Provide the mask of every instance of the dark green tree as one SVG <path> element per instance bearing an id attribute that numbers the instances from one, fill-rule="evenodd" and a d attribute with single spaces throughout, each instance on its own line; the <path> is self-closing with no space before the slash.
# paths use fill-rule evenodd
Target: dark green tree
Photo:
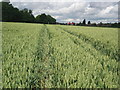
<path id="1" fill-rule="evenodd" d="M 88 20 L 88 24 L 91 24 L 90 20 L 89 22 Z"/>
<path id="2" fill-rule="evenodd" d="M 83 23 L 79 22 L 78 25 L 81 25 Z"/>
<path id="3" fill-rule="evenodd" d="M 56 19 L 55 19 L 49 15 L 47 15 L 44 13 L 42 14 L 37 16 L 36 18 L 36 22 L 39 23 L 48 24 L 52 24 L 56 23 Z"/>
<path id="4" fill-rule="evenodd" d="M 32 13 L 32 10 L 29 10 L 26 8 L 20 11 L 22 19 L 21 21 L 24 22 L 35 22 L 35 19 Z"/>
<path id="5" fill-rule="evenodd" d="M 20 14 L 19 9 L 13 7 L 11 3 L 10 5 L 10 2 L 1 2 L 2 4 L 2 21 L 14 21 L 12 22 L 16 21 L 20 21 L 21 17 Z"/>
<path id="6" fill-rule="evenodd" d="M 0 1 L 0 5 L 2 5 L 2 21 L 9 22 L 35 22 L 35 19 L 32 13 L 32 10 L 29 10 L 26 8 L 22 10 L 20 10 L 17 8 L 13 7 L 13 5 L 9 3 L 11 2 L 9 0 L 5 0 L 1 2 Z"/>
<path id="7" fill-rule="evenodd" d="M 47 15 L 48 23 L 53 24 L 57 23 L 56 22 L 56 19 L 55 19 L 49 15 Z"/>
<path id="8" fill-rule="evenodd" d="M 48 23 L 46 14 L 44 13 L 45 14 L 38 15 L 36 18 L 36 22 L 41 23 L 47 24 Z"/>
<path id="9" fill-rule="evenodd" d="M 84 25 L 86 25 L 86 20 L 84 19 L 82 23 Z"/>
<path id="10" fill-rule="evenodd" d="M 32 10 L 29 10 L 26 8 L 22 10 L 20 10 L 17 8 L 13 7 L 13 5 L 9 3 L 11 2 L 9 0 L 5 0 L 1 2 L 0 3 L 0 4 L 2 8 L 2 14 L 0 16 L 2 16 L 2 21 L 7 22 L 31 22 L 29 23 L 33 22 L 31 23 L 36 22 L 46 24 L 50 23 L 51 24 L 57 23 L 56 22 L 56 18 L 55 20 L 52 16 L 48 15 L 47 15 L 44 13 L 40 15 L 39 15 L 35 18 L 32 13 Z M 1 17 L 0 19 L 1 21 Z"/>

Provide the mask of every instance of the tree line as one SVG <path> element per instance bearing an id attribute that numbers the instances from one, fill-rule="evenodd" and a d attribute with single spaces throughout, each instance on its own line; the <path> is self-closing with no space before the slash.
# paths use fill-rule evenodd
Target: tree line
<path id="1" fill-rule="evenodd" d="M 115 27 L 120 28 L 120 22 L 116 23 L 118 22 L 112 23 L 105 23 L 101 22 L 97 23 L 91 23 L 91 21 L 86 22 L 86 19 L 85 19 L 81 22 L 77 23 L 73 22 L 63 23 L 56 23 L 58 24 L 65 25 L 69 25 L 82 26 L 88 26 L 101 27 L 114 27 L 117 28 Z"/>
<path id="2" fill-rule="evenodd" d="M 62 23 L 56 22 L 56 19 L 49 15 L 47 15 L 44 13 L 35 17 L 34 16 L 32 10 L 28 10 L 27 8 L 22 9 L 24 10 L 20 10 L 17 8 L 13 7 L 12 3 L 11 5 L 9 0 L 6 2 L 4 1 L 6 0 L 0 2 L 0 6 L 2 6 L 2 11 L 1 9 L 2 13 L 2 18 L 0 18 L 0 21 L 7 22 L 22 22 L 35 23 L 50 24 L 57 24 L 66 25 L 70 25 L 85 26 L 91 26 L 106 27 L 120 27 L 120 23 L 102 23 L 102 22 L 95 24 L 97 23 L 91 23 L 89 20 L 87 23 L 85 18 L 82 22 L 77 23 L 71 22 L 73 23 L 68 22 L 70 23 Z"/>
<path id="3" fill-rule="evenodd" d="M 49 24 L 47 23 L 51 24 L 55 24 L 56 23 L 56 19 L 49 15 L 47 15 L 44 13 L 40 15 L 39 15 L 36 17 L 34 17 L 32 10 L 29 10 L 26 8 L 22 10 L 20 10 L 17 8 L 13 7 L 12 3 L 11 5 L 10 2 L 6 2 L 2 1 L 1 3 L 0 1 L 0 5 L 2 5 L 2 20 L 0 20 L 0 21 L 7 22 L 25 22 L 34 23 L 38 23 Z"/>
<path id="4" fill-rule="evenodd" d="M 87 23 L 85 18 L 81 24 L 81 22 L 76 25 L 87 26 L 94 26 L 98 27 L 96 26 L 101 27 L 120 27 L 120 23 L 114 22 L 116 23 L 105 23 L 101 22 L 97 23 L 91 23 L 89 20 Z"/>

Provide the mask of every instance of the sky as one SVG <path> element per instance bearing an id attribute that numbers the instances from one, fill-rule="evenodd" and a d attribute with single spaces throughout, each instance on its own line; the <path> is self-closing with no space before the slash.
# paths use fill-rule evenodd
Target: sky
<path id="1" fill-rule="evenodd" d="M 59 22 L 78 22 L 82 22 L 85 18 L 88 22 L 89 20 L 94 23 L 102 22 L 106 23 L 107 22 L 118 22 L 118 1 L 120 0 L 58 0 L 60 1 L 56 0 L 10 0 L 13 6 L 18 8 L 21 9 L 27 8 L 32 10 L 35 17 L 36 16 L 40 14 L 45 13 L 50 15 L 56 19 L 58 23 Z"/>

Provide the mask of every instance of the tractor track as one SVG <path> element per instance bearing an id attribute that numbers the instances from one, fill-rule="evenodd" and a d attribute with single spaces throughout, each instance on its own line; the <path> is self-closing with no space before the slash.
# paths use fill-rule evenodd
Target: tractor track
<path id="1" fill-rule="evenodd" d="M 95 39 L 82 34 L 80 34 L 78 35 L 65 29 L 61 27 L 57 27 L 68 33 L 75 36 L 76 37 L 82 40 L 83 41 L 88 44 L 91 44 L 92 46 L 93 47 L 102 54 L 108 56 L 110 57 L 108 58 L 115 59 L 117 61 L 119 61 L 118 52 L 118 50 L 112 48 L 105 44 L 100 41 L 96 40 Z M 79 44 L 79 42 L 74 40 L 73 41 L 74 43 Z"/>
<path id="2" fill-rule="evenodd" d="M 39 37 L 38 41 L 37 50 L 35 53 L 36 59 L 33 61 L 37 62 L 34 64 L 34 69 L 33 73 L 36 75 L 33 75 L 32 79 L 33 79 L 35 83 L 31 82 L 31 87 L 34 88 L 32 87 L 36 87 L 38 86 L 42 88 L 46 88 L 46 81 L 49 77 L 49 72 L 50 74 L 49 69 L 49 68 L 45 66 L 49 66 L 50 62 L 50 52 L 51 54 L 50 49 L 50 43 L 49 45 L 50 41 L 49 43 L 50 39 L 50 34 L 48 29 L 46 25 L 44 25 L 41 30 L 39 34 Z"/>

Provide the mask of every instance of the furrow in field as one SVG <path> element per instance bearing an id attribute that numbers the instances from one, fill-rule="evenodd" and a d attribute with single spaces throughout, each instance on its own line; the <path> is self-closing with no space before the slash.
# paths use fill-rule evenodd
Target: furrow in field
<path id="1" fill-rule="evenodd" d="M 96 55 L 101 57 L 98 58 L 101 58 L 101 61 L 100 61 L 103 67 L 103 60 L 102 62 L 103 57 L 108 57 L 108 60 L 112 59 L 113 58 L 111 58 L 106 55 L 105 55 L 97 50 L 96 51 L 96 47 L 95 49 L 92 44 L 86 42 L 78 37 L 75 36 L 77 35 L 74 35 L 68 33 L 68 32 L 64 31 L 68 34 L 69 34 L 69 36 L 73 42 L 81 47 L 82 47 L 86 50 L 85 51 L 89 52 L 93 57 L 94 55 L 94 57 L 97 61 L 98 57 L 96 57 Z M 112 72 L 117 71 L 113 69 L 114 70 L 111 69 L 111 71 L 114 71 Z M 117 70 L 118 71 L 118 67 Z M 113 60 L 114 60 L 115 59 L 113 59 Z M 117 72 L 117 73 L 118 73 L 119 72 Z"/>
<path id="2" fill-rule="evenodd" d="M 38 45 L 37 50 L 35 54 L 36 55 L 36 59 L 37 63 L 36 62 L 34 66 L 35 70 L 34 71 L 36 72 L 34 76 L 36 79 L 35 78 L 36 82 L 33 86 L 32 84 L 32 87 L 35 87 L 46 88 L 50 86 L 47 86 L 49 80 L 50 83 L 49 78 L 49 76 L 51 72 L 49 71 L 51 70 L 50 63 L 51 58 L 50 55 L 51 52 L 49 43 L 50 43 L 49 39 L 50 39 L 49 31 L 46 25 L 44 25 L 41 30 L 40 35 L 39 33 Z"/>
<path id="3" fill-rule="evenodd" d="M 47 46 L 49 42 L 48 43 L 48 38 L 46 26 L 44 25 L 41 30 L 40 34 L 39 35 L 38 43 L 37 50 L 35 54 L 37 63 L 36 62 L 34 66 L 35 70 L 34 70 L 36 73 L 38 78 L 37 79 L 35 75 L 34 77 L 35 77 L 37 82 L 34 84 L 36 85 L 31 87 L 36 87 L 38 83 L 39 88 L 40 87 L 44 87 L 45 80 L 44 82 L 45 74 L 46 71 L 44 70 L 46 69 L 44 65 L 45 62 L 49 60 L 46 59 L 48 59 L 48 55 L 47 54 L 49 50 L 48 51 L 48 46 Z"/>
<path id="4" fill-rule="evenodd" d="M 118 65 L 116 61 L 109 58 L 109 57 L 102 55 L 97 50 L 93 48 L 91 44 L 88 44 L 86 43 L 82 40 L 77 37 L 66 32 L 57 27 L 47 26 L 49 27 L 49 31 L 51 35 L 50 44 L 51 47 L 53 52 L 51 56 L 54 57 L 53 61 L 51 65 L 53 68 L 52 70 L 54 71 L 52 75 L 50 80 L 53 87 L 64 87 L 62 88 L 69 87 L 73 87 L 77 88 L 84 87 L 118 87 L 118 74 L 117 69 L 118 69 L 117 65 Z M 111 84 L 112 82 L 112 86 L 109 86 L 108 79 Z M 116 65 L 115 67 L 113 64 L 113 63 Z M 109 78 L 110 76 L 111 80 L 107 78 Z M 109 75 L 106 74 L 110 73 L 109 74 Z"/>
<path id="5" fill-rule="evenodd" d="M 118 55 L 118 50 L 114 48 L 112 48 L 106 44 L 103 43 L 103 42 L 96 40 L 95 39 L 82 34 L 77 35 L 76 33 L 70 31 L 60 27 L 61 29 L 68 33 L 77 37 L 87 43 L 91 44 L 97 51 L 102 52 L 100 53 L 110 57 L 112 59 L 114 59 L 118 61 L 119 60 Z"/>

